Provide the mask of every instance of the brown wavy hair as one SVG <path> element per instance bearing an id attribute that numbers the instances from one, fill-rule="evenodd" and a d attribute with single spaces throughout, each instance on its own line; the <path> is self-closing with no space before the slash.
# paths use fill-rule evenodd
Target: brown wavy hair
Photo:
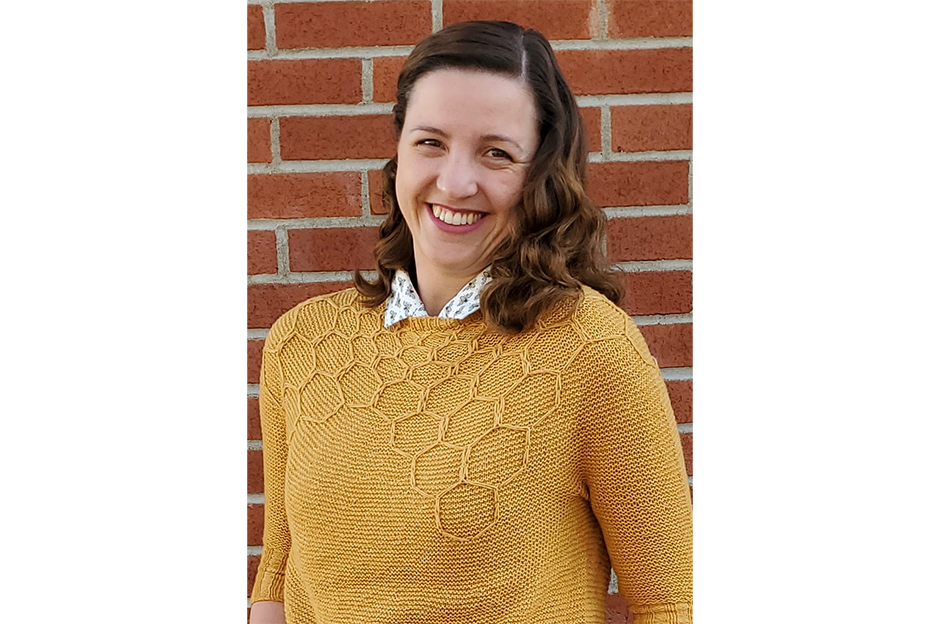
<path id="1" fill-rule="evenodd" d="M 481 309 L 486 323 L 510 334 L 532 327 L 539 315 L 563 299 L 581 296 L 581 284 L 592 287 L 617 304 L 622 298 L 624 287 L 602 253 L 606 220 L 601 210 L 588 198 L 586 191 L 587 150 L 586 135 L 576 102 L 561 72 L 548 41 L 539 32 L 504 21 L 473 21 L 453 24 L 419 42 L 406 61 L 398 79 L 393 118 L 396 139 L 401 137 L 408 100 L 416 81 L 424 74 L 441 69 L 471 69 L 524 79 L 534 94 L 539 117 L 539 147 L 526 172 L 520 204 L 515 212 L 506 238 L 492 256 L 491 280 L 481 293 Z M 392 280 L 397 269 L 409 269 L 413 262 L 413 242 L 395 194 L 397 155 L 383 168 L 383 202 L 389 212 L 379 231 L 380 240 L 375 249 L 379 277 L 371 283 L 357 270 L 353 281 L 368 307 L 378 306 L 390 296 Z"/>

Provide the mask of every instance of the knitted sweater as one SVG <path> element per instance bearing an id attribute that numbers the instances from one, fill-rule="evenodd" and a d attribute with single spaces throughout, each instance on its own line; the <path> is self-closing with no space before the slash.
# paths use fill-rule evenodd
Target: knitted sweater
<path id="1" fill-rule="evenodd" d="M 286 313 L 273 325 L 265 342 L 260 386 L 265 480 L 264 546 L 251 599 L 283 601 L 289 624 L 397 623 L 422 624 L 603 623 L 611 563 L 637 624 L 692 623 L 691 502 L 674 415 L 657 365 L 631 318 L 597 292 L 586 287 L 580 300 L 559 304 L 527 332 L 509 336 L 486 329 L 479 311 L 464 319 L 410 318 L 385 329 L 382 308 L 366 309 L 353 289 L 309 299 Z"/>

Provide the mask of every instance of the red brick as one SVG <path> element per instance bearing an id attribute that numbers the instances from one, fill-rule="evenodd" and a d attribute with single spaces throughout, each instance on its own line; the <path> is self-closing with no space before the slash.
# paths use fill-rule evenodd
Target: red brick
<path id="1" fill-rule="evenodd" d="M 248 219 L 281 219 L 361 215 L 361 188 L 360 173 L 354 172 L 343 172 L 280 174 L 257 174 L 248 176 Z"/>
<path id="2" fill-rule="evenodd" d="M 261 366 L 262 352 L 264 341 L 260 340 L 247 340 L 248 378 L 248 383 L 254 384 L 259 383 L 259 375 Z"/>
<path id="3" fill-rule="evenodd" d="M 688 203 L 688 161 L 676 161 L 642 162 L 614 162 L 592 163 L 588 164 L 588 191 L 592 199 L 601 207 L 616 207 L 662 205 L 680 205 Z"/>
<path id="4" fill-rule="evenodd" d="M 692 380 L 686 381 L 668 381 L 666 384 L 677 423 L 688 423 L 692 422 Z"/>
<path id="5" fill-rule="evenodd" d="M 396 154 L 397 144 L 395 140 L 391 114 L 375 115 L 312 117 L 285 117 L 280 120 L 281 159 L 288 160 L 347 159 L 391 158 Z"/>
<path id="6" fill-rule="evenodd" d="M 644 325 L 639 328 L 647 343 L 652 354 L 657 360 L 660 367 L 687 367 L 692 366 L 692 324 L 687 322 L 682 324 L 652 325 Z"/>
<path id="7" fill-rule="evenodd" d="M 606 624 L 633 624 L 634 620 L 626 601 L 619 593 L 614 594 L 608 594 L 606 597 Z"/>
<path id="8" fill-rule="evenodd" d="M 686 469 L 688 475 L 692 476 L 693 437 L 693 433 L 680 433 L 680 439 L 682 446 Z"/>
<path id="9" fill-rule="evenodd" d="M 254 285 L 248 287 L 247 304 L 248 329 L 267 329 L 285 312 L 296 305 L 312 297 L 344 289 L 352 286 L 351 282 L 322 282 L 306 284 L 274 284 Z"/>
<path id="10" fill-rule="evenodd" d="M 671 314 L 687 313 L 692 311 L 692 276 L 690 271 L 668 271 L 659 272 L 623 273 L 622 277 L 626 293 L 620 304 L 630 315 Z"/>
<path id="11" fill-rule="evenodd" d="M 651 105 L 616 107 L 611 108 L 611 144 L 613 152 L 628 152 L 662 150 L 677 150 L 692 149 L 692 105 Z"/>
<path id="12" fill-rule="evenodd" d="M 374 270 L 375 266 L 373 250 L 378 241 L 378 228 L 357 228 L 333 228 L 290 230 L 288 240 L 291 271 L 349 271 L 356 269 Z"/>
<path id="13" fill-rule="evenodd" d="M 247 50 L 263 50 L 265 47 L 265 29 L 262 6 L 257 5 L 249 5 L 247 15 Z"/>
<path id="14" fill-rule="evenodd" d="M 247 505 L 247 546 L 258 546 L 262 545 L 263 539 L 264 513 L 264 505 Z"/>
<path id="15" fill-rule="evenodd" d="M 608 14 L 608 33 L 611 38 L 657 37 L 673 37 L 692 36 L 692 0 L 607 0 Z"/>
<path id="16" fill-rule="evenodd" d="M 368 178 L 371 213 L 376 215 L 381 214 L 386 214 L 388 212 L 383 203 L 383 175 L 381 170 L 372 170 L 368 172 Z"/>
<path id="17" fill-rule="evenodd" d="M 266 118 L 249 118 L 247 121 L 247 161 L 250 163 L 266 163 L 271 161 L 272 152 L 270 138 L 270 120 Z"/>
<path id="18" fill-rule="evenodd" d="M 583 120 L 588 141 L 588 148 L 590 152 L 600 152 L 602 148 L 601 143 L 601 108 L 581 108 L 580 113 Z"/>
<path id="19" fill-rule="evenodd" d="M 671 259 L 692 259 L 692 215 L 677 215 L 673 216 L 643 217 L 614 219 L 608 221 L 607 248 L 608 257 L 614 262 Z"/>
<path id="20" fill-rule="evenodd" d="M 277 266 L 276 238 L 274 231 L 248 231 L 247 242 L 248 275 L 267 274 L 277 274 Z"/>
<path id="21" fill-rule="evenodd" d="M 248 556 L 247 569 L 248 593 L 246 597 L 250 598 L 251 593 L 257 572 L 257 570 L 260 560 L 260 556 L 256 555 Z"/>
<path id="22" fill-rule="evenodd" d="M 453 23 L 471 20 L 503 20 L 517 23 L 524 27 L 536 29 L 549 39 L 588 39 L 599 32 L 599 25 L 596 14 L 592 15 L 594 0 L 556 0 L 537 2 L 529 0 L 443 0 L 443 25 L 447 26 Z"/>
<path id="23" fill-rule="evenodd" d="M 612 50 L 573 50 L 557 51 L 556 56 L 565 77 L 575 95 L 677 92 L 692 92 L 692 48 L 667 48 L 662 49 Z"/>
<path id="24" fill-rule="evenodd" d="M 262 434 L 260 424 L 259 398 L 255 397 L 247 397 L 247 440 L 261 440 Z"/>
<path id="25" fill-rule="evenodd" d="M 399 75 L 407 57 L 376 57 L 373 61 L 373 102 L 393 102 L 396 100 L 397 82 Z"/>
<path id="26" fill-rule="evenodd" d="M 252 494 L 263 493 L 263 456 L 261 450 L 249 450 L 247 453 L 247 492 Z"/>
<path id="27" fill-rule="evenodd" d="M 275 4 L 275 30 L 278 49 L 301 48 L 331 48 L 351 46 L 369 46 L 412 45 L 432 32 L 431 4 L 429 0 L 377 0 L 373 2 L 331 2 Z"/>
<path id="28" fill-rule="evenodd" d="M 340 58 L 336 59 L 269 60 L 248 61 L 248 105 L 341 104 L 352 104 L 362 102 L 361 81 L 361 60 Z"/>

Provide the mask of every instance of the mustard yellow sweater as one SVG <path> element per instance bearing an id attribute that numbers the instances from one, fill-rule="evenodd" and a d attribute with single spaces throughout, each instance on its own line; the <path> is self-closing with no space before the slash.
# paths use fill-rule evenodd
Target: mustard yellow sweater
<path id="1" fill-rule="evenodd" d="M 478 311 L 465 319 L 412 318 L 386 329 L 383 324 L 384 307 L 366 309 L 352 289 L 308 300 L 283 315 L 271 329 L 265 343 L 260 387 L 265 481 L 264 547 L 251 599 L 284 601 L 287 622 L 302 624 L 494 624 L 603 623 L 611 563 L 638 624 L 692 622 L 691 502 L 674 416 L 657 364 L 630 318 L 600 294 L 586 287 L 580 301 L 563 304 L 544 316 L 533 330 L 510 336 L 487 330 Z"/>

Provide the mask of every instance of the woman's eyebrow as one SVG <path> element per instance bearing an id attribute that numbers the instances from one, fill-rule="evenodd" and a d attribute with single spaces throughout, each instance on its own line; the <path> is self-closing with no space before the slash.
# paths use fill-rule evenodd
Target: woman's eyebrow
<path id="1" fill-rule="evenodd" d="M 488 134 L 480 137 L 482 141 L 498 141 L 511 143 L 514 146 L 521 151 L 524 151 L 522 147 L 514 140 L 504 135 L 494 134 Z M 444 138 L 450 138 L 450 135 L 442 130 L 432 126 L 426 126 L 422 125 L 411 128 L 410 132 L 423 131 L 442 136 Z"/>

